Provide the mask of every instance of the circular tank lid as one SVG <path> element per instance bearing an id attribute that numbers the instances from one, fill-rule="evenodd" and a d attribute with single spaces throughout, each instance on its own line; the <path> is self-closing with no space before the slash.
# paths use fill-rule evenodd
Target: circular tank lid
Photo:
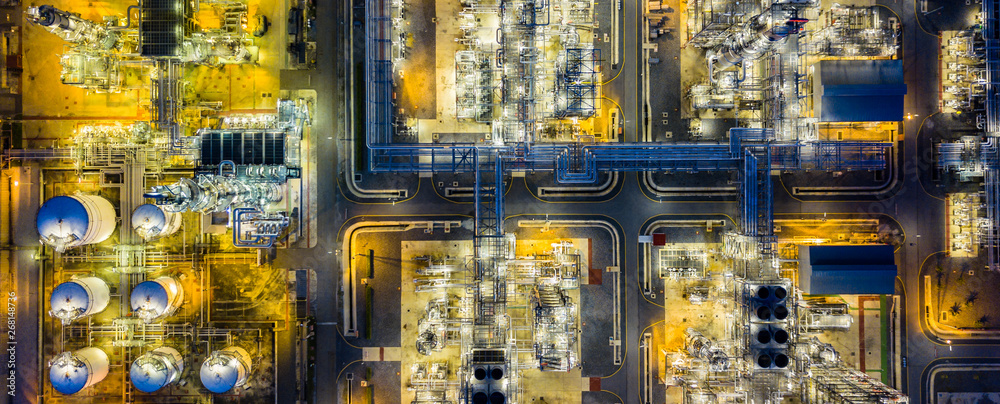
<path id="1" fill-rule="evenodd" d="M 157 315 L 161 314 L 165 311 L 169 304 L 167 291 L 160 283 L 153 281 L 144 281 L 135 286 L 131 293 L 131 306 L 133 311 L 146 311 Z"/>
<path id="2" fill-rule="evenodd" d="M 239 373 L 237 369 L 238 363 L 235 359 L 224 356 L 217 356 L 213 355 L 203 362 L 200 372 L 200 376 L 203 386 L 207 389 L 215 393 L 224 393 L 232 389 L 236 384 L 239 378 Z"/>
<path id="3" fill-rule="evenodd" d="M 85 311 L 90 303 L 90 297 L 86 289 L 78 283 L 70 281 L 58 285 L 53 291 L 50 300 L 51 309 L 56 317 L 75 317 Z"/>
<path id="4" fill-rule="evenodd" d="M 134 386 L 138 389 L 144 392 L 149 393 L 157 391 L 168 383 L 169 370 L 158 360 L 147 356 L 138 358 L 134 361 L 130 369 L 130 377 Z"/>
<path id="5" fill-rule="evenodd" d="M 782 304 L 778 304 L 774 309 L 774 313 L 775 317 L 779 320 L 783 320 L 788 316 L 789 312 L 786 306 Z"/>
<path id="6" fill-rule="evenodd" d="M 158 206 L 151 204 L 142 204 L 133 211 L 131 221 L 133 229 L 142 237 L 149 237 L 157 235 L 167 224 L 167 218 L 164 212 Z"/>
<path id="7" fill-rule="evenodd" d="M 76 359 L 70 354 L 65 354 L 58 357 L 52 364 L 50 368 L 50 380 L 53 388 L 62 394 L 67 395 L 75 394 L 84 388 L 87 382 L 90 372 L 86 365 Z"/>
<path id="8" fill-rule="evenodd" d="M 494 392 L 490 394 L 490 399 L 489 397 L 490 404 L 504 404 L 505 402 L 505 397 L 503 393 L 501 392 Z"/>
<path id="9" fill-rule="evenodd" d="M 770 356 L 766 354 L 761 354 L 763 355 L 758 356 L 757 361 L 758 366 L 762 368 L 768 368 L 772 365 L 772 361 Z"/>
<path id="10" fill-rule="evenodd" d="M 36 218 L 37 231 L 44 238 L 54 237 L 59 238 L 65 238 L 73 236 L 78 239 L 82 239 L 87 231 L 90 219 L 84 205 L 76 199 L 68 196 L 57 196 L 46 201 L 38 211 Z"/>
<path id="11" fill-rule="evenodd" d="M 775 366 L 779 368 L 783 368 L 787 367 L 789 363 L 789 358 L 785 355 L 780 353 L 775 356 L 774 361 Z"/>

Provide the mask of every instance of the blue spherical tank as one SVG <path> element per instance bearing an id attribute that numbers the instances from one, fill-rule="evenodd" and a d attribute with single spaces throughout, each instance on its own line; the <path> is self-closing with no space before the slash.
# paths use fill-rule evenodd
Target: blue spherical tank
<path id="1" fill-rule="evenodd" d="M 179 229 L 181 222 L 181 217 L 180 213 L 174 212 L 165 212 L 161 207 L 151 204 L 146 204 L 138 206 L 134 211 L 131 218 L 132 229 L 141 237 L 148 240 L 172 234 Z"/>
<path id="2" fill-rule="evenodd" d="M 171 277 L 161 277 L 156 279 L 140 283 L 132 289 L 130 299 L 131 307 L 136 316 L 148 322 L 171 314 L 179 307 L 183 296 L 183 290 L 177 280 Z"/>
<path id="3" fill-rule="evenodd" d="M 36 227 L 42 242 L 52 246 L 59 252 L 63 252 L 69 248 L 103 241 L 110 237 L 115 228 L 115 213 L 113 205 L 101 196 L 87 195 L 77 196 L 57 196 L 46 201 L 38 211 L 36 219 Z"/>
<path id="4" fill-rule="evenodd" d="M 102 279 L 94 277 L 83 277 L 59 284 L 53 291 L 50 300 L 50 315 L 60 319 L 65 325 L 78 318 L 102 312 L 107 306 L 110 299 L 110 289 Z"/>
<path id="5" fill-rule="evenodd" d="M 183 370 L 182 357 L 178 351 L 169 347 L 161 347 L 141 356 L 134 361 L 130 369 L 130 378 L 133 384 L 138 390 L 149 393 L 154 392 L 179 379 L 179 375 Z"/>
<path id="6" fill-rule="evenodd" d="M 200 372 L 200 377 L 204 387 L 214 393 L 224 393 L 234 388 L 245 384 L 250 373 L 250 359 L 247 351 L 239 347 L 229 347 L 219 351 L 212 352 L 208 358 L 203 362 Z"/>
<path id="7" fill-rule="evenodd" d="M 72 395 L 103 380 L 109 372 L 109 363 L 107 354 L 101 349 L 89 347 L 73 352 L 64 352 L 55 357 L 50 363 L 50 382 L 55 390 L 64 395 Z"/>

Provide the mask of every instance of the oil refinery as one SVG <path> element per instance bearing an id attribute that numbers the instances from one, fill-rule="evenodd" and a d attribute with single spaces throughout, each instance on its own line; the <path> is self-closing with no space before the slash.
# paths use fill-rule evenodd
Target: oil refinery
<path id="1" fill-rule="evenodd" d="M 348 1 L 164 0 L 29 3 L 0 0 L 0 145 L 0 289 L 7 301 L 5 400 L 11 403 L 132 403 L 681 404 L 1000 403 L 1000 222 L 1000 101 L 994 70 L 1000 78 L 1000 0 L 352 0 Z"/>

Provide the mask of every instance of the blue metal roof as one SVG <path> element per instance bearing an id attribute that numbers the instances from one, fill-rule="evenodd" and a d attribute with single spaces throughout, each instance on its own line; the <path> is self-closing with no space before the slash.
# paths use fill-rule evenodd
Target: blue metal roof
<path id="1" fill-rule="evenodd" d="M 73 235 L 78 239 L 83 239 L 89 226 L 90 219 L 84 205 L 75 198 L 68 196 L 57 196 L 46 201 L 39 210 L 36 217 L 37 230 L 42 237 L 46 238 L 50 237 L 63 238 Z"/>
<path id="2" fill-rule="evenodd" d="M 823 122 L 864 122 L 901 121 L 903 117 L 903 98 L 907 91 L 903 78 L 902 62 L 898 60 L 824 60 L 819 63 L 814 76 L 815 84 L 814 95 L 815 115 Z"/>
<path id="3" fill-rule="evenodd" d="M 133 311 L 144 310 L 152 311 L 158 314 L 162 314 L 169 305 L 167 290 L 160 283 L 153 281 L 145 281 L 135 286 L 132 290 L 130 298 L 131 306 Z"/>
<path id="4" fill-rule="evenodd" d="M 799 286 L 805 294 L 894 294 L 897 271 L 893 247 L 889 245 L 852 245 L 848 246 L 799 246 Z"/>
<path id="5" fill-rule="evenodd" d="M 238 364 L 237 360 L 226 355 L 216 355 L 214 354 L 203 362 L 200 372 L 200 376 L 203 386 L 207 389 L 215 393 L 224 393 L 232 389 L 238 381 L 239 373 L 237 368 Z"/>
<path id="6" fill-rule="evenodd" d="M 53 363 L 50 368 L 50 380 L 54 389 L 60 393 L 66 395 L 71 395 L 77 393 L 85 387 L 88 379 L 90 371 L 86 364 L 78 361 L 71 355 L 67 356 L 60 356 Z"/>
<path id="7" fill-rule="evenodd" d="M 133 363 L 130 369 L 130 378 L 134 386 L 139 390 L 149 393 L 155 392 L 166 385 L 169 380 L 170 372 L 160 360 L 150 356 L 145 355 L 136 359 Z"/>

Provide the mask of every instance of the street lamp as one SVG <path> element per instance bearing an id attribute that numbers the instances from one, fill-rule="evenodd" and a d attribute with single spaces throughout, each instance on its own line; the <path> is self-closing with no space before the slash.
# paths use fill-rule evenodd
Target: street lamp
<path id="1" fill-rule="evenodd" d="M 948 345 L 949 347 L 949 351 L 952 351 L 952 342 L 950 339 L 945 341 Z"/>

